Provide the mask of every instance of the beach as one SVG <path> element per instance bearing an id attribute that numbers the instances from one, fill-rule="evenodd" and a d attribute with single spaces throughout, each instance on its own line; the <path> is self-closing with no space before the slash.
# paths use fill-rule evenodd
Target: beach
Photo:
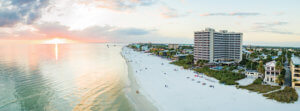
<path id="1" fill-rule="evenodd" d="M 267 99 L 260 94 L 246 90 L 242 89 L 238 89 L 234 86 L 230 86 L 221 84 L 216 79 L 202 75 L 198 76 L 194 71 L 190 70 L 186 70 L 176 65 L 170 64 L 171 61 L 152 55 L 148 53 L 141 52 L 137 52 L 129 48 L 124 47 L 122 53 L 123 57 L 125 58 L 128 65 L 129 70 L 131 70 L 128 75 L 133 77 L 138 87 L 136 87 L 138 92 L 136 95 L 141 95 L 145 97 L 148 101 L 160 111 L 200 111 L 198 110 L 207 111 L 221 111 L 219 110 L 228 111 L 253 111 L 264 110 L 281 111 L 285 110 L 292 111 L 299 111 L 300 101 L 290 104 L 286 104 L 277 102 L 273 100 Z M 246 85 L 250 83 L 255 79 L 248 79 L 239 81 L 240 84 Z M 299 89 L 297 89 L 299 95 Z"/>

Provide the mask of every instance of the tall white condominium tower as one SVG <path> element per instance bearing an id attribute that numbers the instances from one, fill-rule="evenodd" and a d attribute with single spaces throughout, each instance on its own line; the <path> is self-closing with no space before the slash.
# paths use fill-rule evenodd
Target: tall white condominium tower
<path id="1" fill-rule="evenodd" d="M 209 28 L 204 29 L 206 30 L 194 32 L 194 59 L 195 63 L 199 60 L 206 60 L 210 62 L 208 63 L 229 63 L 227 62 L 237 63 L 241 61 L 242 59 L 242 45 L 243 33 L 229 32 L 226 30 L 222 30 L 219 32 L 214 31 L 216 30 Z"/>

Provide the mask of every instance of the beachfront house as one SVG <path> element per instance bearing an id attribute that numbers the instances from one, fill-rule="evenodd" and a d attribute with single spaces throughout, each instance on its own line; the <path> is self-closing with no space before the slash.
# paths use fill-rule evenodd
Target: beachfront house
<path id="1" fill-rule="evenodd" d="M 277 79 L 278 75 L 280 75 L 280 70 L 278 70 L 274 67 L 276 67 L 276 61 L 273 61 L 266 63 L 265 68 L 265 73 L 264 82 L 271 85 L 279 85 L 275 82 Z"/>
<path id="2" fill-rule="evenodd" d="M 298 87 L 300 87 L 300 58 L 295 56 L 294 55 L 291 59 L 290 68 L 292 80 L 292 86 L 293 88 Z"/>
<path id="3" fill-rule="evenodd" d="M 245 74 L 247 77 L 257 78 L 261 78 L 263 74 L 262 74 L 255 70 L 247 70 L 246 69 Z"/>

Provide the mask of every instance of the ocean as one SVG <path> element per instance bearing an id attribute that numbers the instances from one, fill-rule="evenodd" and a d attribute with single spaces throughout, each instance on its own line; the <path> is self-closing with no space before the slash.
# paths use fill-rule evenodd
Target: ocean
<path id="1" fill-rule="evenodd" d="M 0 45 L 0 111 L 72 111 L 70 110 L 79 111 L 130 111 L 134 110 L 134 107 L 126 95 L 126 91 L 130 90 L 129 80 L 127 70 L 126 61 L 122 58 L 121 53 L 123 45 L 113 45 L 107 46 L 107 44 L 24 44 L 13 44 L 9 45 Z"/>

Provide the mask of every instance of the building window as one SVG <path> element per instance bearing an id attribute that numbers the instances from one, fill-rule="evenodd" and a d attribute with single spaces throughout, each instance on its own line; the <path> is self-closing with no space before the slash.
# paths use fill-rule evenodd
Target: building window
<path id="1" fill-rule="evenodd" d="M 270 78 L 270 81 L 273 82 L 273 78 Z"/>

